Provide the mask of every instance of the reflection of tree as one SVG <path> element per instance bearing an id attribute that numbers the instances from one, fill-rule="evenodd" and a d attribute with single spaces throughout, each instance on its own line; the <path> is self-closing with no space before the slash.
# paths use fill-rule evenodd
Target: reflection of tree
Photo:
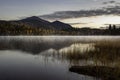
<path id="1" fill-rule="evenodd" d="M 30 52 L 32 54 L 39 54 L 39 53 L 49 49 L 53 49 L 58 50 L 65 47 L 69 46 L 73 43 L 75 42 L 73 41 L 64 39 L 62 40 L 57 39 L 53 39 L 50 41 L 46 39 L 47 37 L 45 38 L 41 38 L 37 39 L 38 38 L 31 39 L 25 38 L 27 39 L 22 39 L 10 38 L 9 40 L 9 36 L 8 38 L 1 39 L 0 42 L 1 45 L 0 46 L 1 51 L 2 49 L 6 50 L 10 49 L 8 50 L 19 50 L 27 52 Z"/>

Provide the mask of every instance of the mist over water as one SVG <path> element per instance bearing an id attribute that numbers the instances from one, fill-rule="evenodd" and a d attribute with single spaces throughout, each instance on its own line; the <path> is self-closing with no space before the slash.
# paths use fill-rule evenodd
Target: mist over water
<path id="1" fill-rule="evenodd" d="M 120 41 L 120 37 L 118 36 L 72 36 L 5 36 L 7 37 L 1 36 L 0 39 L 0 80 L 101 80 L 100 78 L 90 77 L 92 76 L 80 75 L 69 71 L 69 69 L 70 67 L 75 65 L 79 66 L 92 65 L 102 65 L 113 66 L 117 66 L 119 65 L 119 61 L 118 61 L 120 58 L 117 54 L 120 52 L 119 48 L 117 45 L 111 48 L 113 50 L 109 52 L 107 46 L 105 50 L 99 47 L 96 47 L 96 45 L 99 42 L 105 41 L 106 42 L 118 42 Z M 99 48 L 100 52 L 103 53 L 104 52 L 113 54 L 111 53 L 113 53 L 117 55 L 118 57 L 114 57 L 117 59 L 113 59 L 111 62 L 109 59 L 111 56 L 103 57 L 104 61 L 100 58 L 102 54 L 101 55 L 94 55 L 94 51 L 97 54 L 99 54 L 100 53 L 95 50 Z M 103 43 L 100 44 L 103 45 Z M 90 55 L 88 54 L 91 53 Z"/>

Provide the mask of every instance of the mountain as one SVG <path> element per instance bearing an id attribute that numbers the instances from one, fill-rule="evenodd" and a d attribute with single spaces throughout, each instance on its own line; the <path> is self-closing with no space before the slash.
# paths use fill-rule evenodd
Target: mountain
<path id="1" fill-rule="evenodd" d="M 58 30 L 65 30 L 69 31 L 69 30 L 73 29 L 71 25 L 63 23 L 63 22 L 58 21 L 50 22 L 42 19 L 36 16 L 31 16 L 33 17 L 28 17 L 20 20 L 10 21 L 3 21 L 1 20 L 0 22 L 1 24 L 6 23 L 8 24 L 9 22 L 9 25 L 14 26 L 12 25 L 16 25 L 17 28 L 17 26 L 20 27 L 23 25 L 24 25 L 35 28 L 47 29 Z"/>
<path id="2" fill-rule="evenodd" d="M 38 17 L 34 16 L 30 17 L 28 17 L 24 19 L 16 21 L 18 22 L 26 24 L 31 26 L 36 27 L 47 29 L 53 29 L 55 28 L 51 26 L 51 23 Z"/>
<path id="3" fill-rule="evenodd" d="M 51 23 L 49 22 L 44 20 L 38 17 L 34 16 L 30 17 L 28 17 L 24 19 L 18 21 L 27 22 L 29 22 L 34 21 L 32 22 L 37 21 L 44 23 Z"/>
<path id="4" fill-rule="evenodd" d="M 48 21 L 47 21 L 35 16 L 31 16 L 33 17 L 28 17 L 24 19 L 18 21 L 26 24 L 27 24 L 31 26 L 40 27 L 41 28 L 48 29 L 61 30 L 68 30 L 72 29 L 72 26 L 68 24 L 62 23 L 64 22 L 56 21 L 52 22 L 52 23 Z"/>
<path id="5" fill-rule="evenodd" d="M 64 22 L 57 21 L 55 21 L 51 23 L 52 27 L 53 25 L 55 29 L 58 30 L 69 30 L 73 29 L 71 25 L 63 23 Z"/>

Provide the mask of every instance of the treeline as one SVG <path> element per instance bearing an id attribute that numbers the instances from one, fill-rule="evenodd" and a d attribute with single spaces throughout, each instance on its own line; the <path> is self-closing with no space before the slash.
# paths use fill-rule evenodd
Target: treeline
<path id="1" fill-rule="evenodd" d="M 120 35 L 120 26 L 119 28 L 115 26 L 117 25 L 109 25 L 109 28 L 107 29 L 99 29 L 83 28 L 74 28 L 70 30 L 71 29 L 67 30 L 68 29 L 64 30 L 59 30 L 49 29 L 45 29 L 45 28 L 41 26 L 42 27 L 36 27 L 34 26 L 33 28 L 33 26 L 22 23 L 11 22 L 5 21 L 0 21 L 0 35 Z"/>
<path id="2" fill-rule="evenodd" d="M 113 35 L 120 35 L 120 26 L 112 25 L 110 24 L 108 28 L 108 30 L 107 28 L 104 32 L 104 34 Z"/>
<path id="3" fill-rule="evenodd" d="M 50 29 L 46 29 L 41 26 L 42 27 L 35 27 L 22 23 L 9 22 L 5 21 L 0 21 L 0 35 L 74 35 L 77 33 L 73 31 L 72 32 L 65 30 L 58 30 Z"/>

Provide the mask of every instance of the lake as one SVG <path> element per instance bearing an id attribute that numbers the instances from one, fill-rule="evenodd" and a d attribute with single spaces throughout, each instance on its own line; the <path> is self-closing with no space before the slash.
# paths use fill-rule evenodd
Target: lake
<path id="1" fill-rule="evenodd" d="M 101 66 L 118 67 L 120 66 L 120 61 L 119 63 L 120 57 L 119 55 L 120 51 L 119 43 L 120 41 L 120 36 L 1 36 L 0 39 L 0 80 L 102 80 L 101 78 L 97 77 L 93 77 L 89 75 L 80 74 L 69 71 L 69 68 L 73 66 L 80 66 L 97 65 Z M 102 47 L 98 45 L 103 45 Z M 107 44 L 107 47 L 103 47 L 106 46 Z M 105 54 L 100 54 L 103 53 Z"/>

